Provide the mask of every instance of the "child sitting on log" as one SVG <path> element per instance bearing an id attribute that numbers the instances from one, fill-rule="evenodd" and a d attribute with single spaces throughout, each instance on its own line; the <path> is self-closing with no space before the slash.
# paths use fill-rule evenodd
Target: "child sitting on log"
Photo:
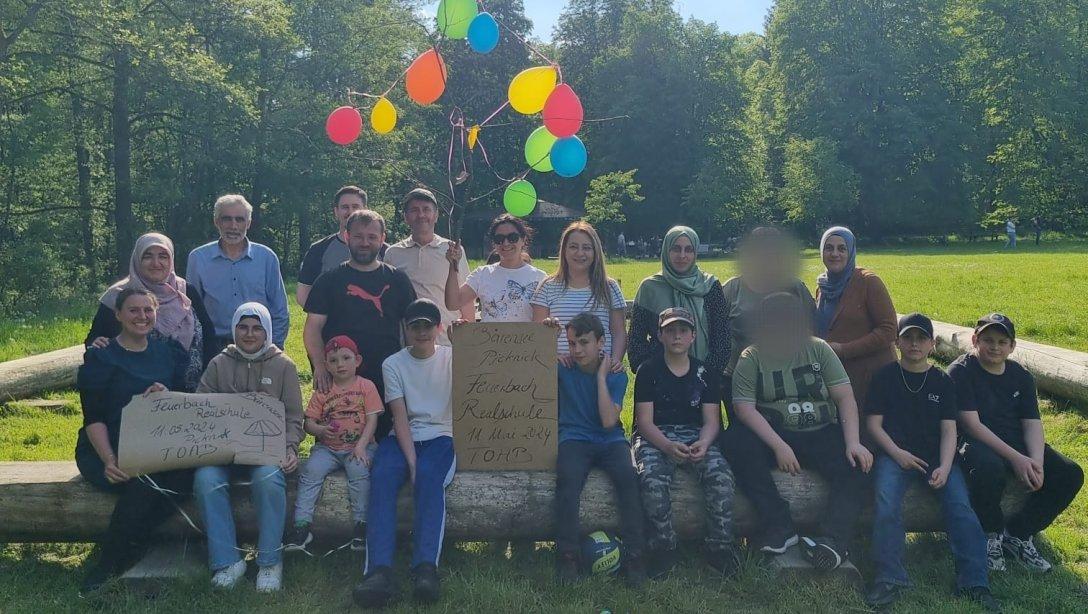
<path id="1" fill-rule="evenodd" d="M 1006 571 L 1005 552 L 1030 570 L 1042 572 L 1050 570 L 1052 564 L 1041 556 L 1033 542 L 1033 536 L 1047 527 L 1070 505 L 1083 484 L 1083 470 L 1075 463 L 1046 444 L 1039 412 L 1036 389 L 1032 375 L 1018 363 L 1008 358 L 1016 346 L 1014 324 L 1009 318 L 997 312 L 979 318 L 972 339 L 974 351 L 960 356 L 947 369 L 956 386 L 960 425 L 964 433 L 964 442 L 960 450 L 972 504 L 987 538 L 988 567 L 995 571 Z M 1023 507 L 1006 521 L 1000 505 L 1010 471 L 1030 491 Z"/>
<path id="2" fill-rule="evenodd" d="M 671 513 L 671 485 L 677 466 L 694 472 L 703 488 L 707 523 L 705 555 L 710 566 L 726 576 L 735 575 L 739 565 L 733 530 L 733 506 L 734 482 L 732 471 L 715 442 L 721 428 L 720 381 L 703 363 L 687 354 L 695 339 L 695 318 L 689 310 L 673 307 L 660 312 L 658 320 L 658 338 L 664 351 L 647 360 L 639 367 L 635 382 L 635 456 L 642 488 L 642 502 L 651 530 L 648 537 L 650 577 L 657 579 L 665 576 L 675 566 L 677 541 Z"/>
<path id="3" fill-rule="evenodd" d="M 441 314 L 436 304 L 427 299 L 417 299 L 406 307 L 403 319 L 408 346 L 385 360 L 382 366 L 386 399 L 393 421 L 393 431 L 378 444 L 371 479 L 370 507 L 367 528 L 367 555 L 364 580 L 354 588 L 354 602 L 365 608 L 381 608 L 398 595 L 392 568 L 396 539 L 398 494 L 405 481 L 411 482 L 414 502 L 412 570 L 414 597 L 422 603 L 434 603 L 442 596 L 437 568 L 446 521 L 445 488 L 454 479 L 455 461 L 452 434 L 452 348 L 435 344 L 441 331 Z"/>
<path id="4" fill-rule="evenodd" d="M 590 470 L 598 467 L 607 474 L 615 488 L 623 542 L 621 567 L 628 585 L 635 587 L 645 583 L 646 575 L 642 557 L 643 539 L 643 518 L 638 479 L 620 418 L 620 414 L 627 385 L 626 372 L 611 372 L 612 358 L 604 354 L 605 333 L 600 318 L 590 313 L 580 313 L 567 323 L 565 329 L 573 365 L 568 367 L 560 362 L 558 369 L 559 444 L 556 471 L 555 519 L 556 537 L 556 579 L 561 585 L 577 581 L 582 576 L 579 555 L 579 511 L 580 497 Z"/>
<path id="5" fill-rule="evenodd" d="M 370 465 L 377 446 L 373 441 L 378 415 L 385 410 L 374 383 L 356 374 L 362 359 L 356 344 L 350 337 L 339 334 L 325 344 L 325 365 L 332 378 L 330 389 L 325 393 L 315 390 L 306 408 L 304 429 L 317 440 L 299 477 L 293 526 L 284 542 L 285 550 L 304 550 L 313 538 L 311 529 L 316 503 L 320 497 L 326 476 L 342 468 L 346 474 L 354 527 L 351 550 L 361 551 L 365 549 L 367 508 L 370 488 Z"/>
<path id="6" fill-rule="evenodd" d="M 880 452 L 874 464 L 875 500 L 872 548 L 877 577 L 865 596 L 866 603 L 875 608 L 886 608 L 896 601 L 911 584 L 903 563 L 905 534 L 902 516 L 904 494 L 913 483 L 924 480 L 939 499 L 956 569 L 956 585 L 958 593 L 977 602 L 989 611 L 1000 611 L 1000 606 L 990 592 L 986 560 L 986 538 L 970 503 L 963 474 L 955 463 L 957 409 L 953 382 L 944 372 L 930 364 L 928 359 L 935 346 L 932 321 L 922 314 L 914 313 L 899 319 L 896 344 L 901 359 L 878 370 L 871 381 L 866 408 L 868 429 Z"/>

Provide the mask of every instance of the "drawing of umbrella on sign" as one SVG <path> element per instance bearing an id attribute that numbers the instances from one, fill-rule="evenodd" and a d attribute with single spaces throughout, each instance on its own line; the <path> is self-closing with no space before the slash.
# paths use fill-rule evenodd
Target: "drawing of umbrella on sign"
<path id="1" fill-rule="evenodd" d="M 261 438 L 261 451 L 265 453 L 265 442 L 268 437 L 275 437 L 282 434 L 282 429 L 275 423 L 266 419 L 262 419 L 254 422 L 243 432 L 247 435 Z"/>

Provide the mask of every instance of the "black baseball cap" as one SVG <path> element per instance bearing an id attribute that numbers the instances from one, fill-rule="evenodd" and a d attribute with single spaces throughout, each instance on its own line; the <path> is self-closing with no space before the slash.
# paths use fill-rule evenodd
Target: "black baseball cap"
<path id="1" fill-rule="evenodd" d="M 408 305 L 405 310 L 404 321 L 406 326 L 418 321 L 426 321 L 433 325 L 438 325 L 441 321 L 441 314 L 436 304 L 431 300 L 424 298 L 419 298 Z"/>
<path id="2" fill-rule="evenodd" d="M 999 326 L 1011 339 L 1015 340 L 1015 328 L 1011 319 L 1000 313 L 992 313 L 982 317 L 977 320 L 975 330 L 975 334 L 979 334 L 984 330 L 992 326 Z"/>
<path id="3" fill-rule="evenodd" d="M 916 312 L 902 316 L 898 322 L 898 331 L 897 336 L 901 336 L 908 330 L 913 328 L 921 331 L 930 339 L 934 339 L 934 330 L 932 322 L 928 317 L 920 313 Z"/>
<path id="4" fill-rule="evenodd" d="M 674 322 L 683 322 L 695 329 L 695 319 L 689 310 L 677 307 L 671 307 L 662 311 L 659 315 L 659 330 Z"/>

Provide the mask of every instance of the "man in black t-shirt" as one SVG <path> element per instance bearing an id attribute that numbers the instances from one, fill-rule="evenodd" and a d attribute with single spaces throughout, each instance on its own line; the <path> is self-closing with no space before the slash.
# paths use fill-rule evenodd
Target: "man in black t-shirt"
<path id="1" fill-rule="evenodd" d="M 884 608 L 896 601 L 910 582 L 904 563 L 905 530 L 902 519 L 903 498 L 909 487 L 917 481 L 924 481 L 935 491 L 940 502 L 956 566 L 957 591 L 994 612 L 1001 609 L 990 591 L 987 574 L 986 537 L 971 506 L 963 474 L 955 462 L 957 408 L 953 382 L 944 372 L 929 363 L 928 358 L 935 345 L 932 322 L 923 314 L 915 313 L 900 318 L 896 343 L 900 353 L 900 360 L 886 366 L 874 373 L 866 401 L 867 425 L 879 452 L 874 465 L 875 502 L 872 549 L 876 575 L 865 596 L 868 606 Z"/>
<path id="2" fill-rule="evenodd" d="M 320 276 L 309 294 L 305 307 L 307 315 L 304 331 L 304 345 L 314 369 L 314 387 L 323 392 L 328 390 L 330 379 L 323 360 L 324 344 L 333 337 L 345 334 L 357 344 L 363 361 L 357 373 L 373 383 L 384 398 L 382 361 L 402 348 L 401 322 L 407 305 L 416 299 L 414 288 L 404 273 L 376 259 L 385 237 L 385 223 L 383 217 L 369 209 L 353 212 L 346 222 L 351 259 Z M 379 420 L 379 438 L 389 431 L 389 421 L 385 412 Z"/>
<path id="3" fill-rule="evenodd" d="M 1046 528 L 1073 500 L 1083 484 L 1083 471 L 1076 463 L 1046 445 L 1040 417 L 1034 379 L 1018 362 L 1007 359 L 1016 347 L 1014 324 L 1007 317 L 997 312 L 979 318 L 972 338 L 973 352 L 959 357 L 947 369 L 955 384 L 959 408 L 959 424 L 966 440 L 961 453 L 973 506 L 988 537 L 987 550 L 990 570 L 1002 571 L 1006 569 L 1004 553 L 1008 553 L 1031 570 L 1048 571 L 1052 565 L 1038 553 L 1033 543 L 1034 534 Z M 1009 471 L 1031 491 L 1023 507 L 1006 521 L 1000 505 Z"/>
<path id="4" fill-rule="evenodd" d="M 732 577 L 739 565 L 733 533 L 733 511 L 734 479 L 729 465 L 714 442 L 721 428 L 720 399 L 720 384 L 715 374 L 705 368 L 702 362 L 687 355 L 695 337 L 695 318 L 687 309 L 669 308 L 659 314 L 658 337 L 664 352 L 645 361 L 638 369 L 635 382 L 635 455 L 641 481 L 643 506 L 651 526 L 647 541 L 652 553 L 647 559 L 651 562 L 650 577 L 659 578 L 671 571 L 676 559 L 677 536 L 672 524 L 670 490 L 675 469 L 679 466 L 694 472 L 703 486 L 707 517 L 705 545 L 708 564 L 722 574 Z"/>
<path id="5" fill-rule="evenodd" d="M 348 185 L 339 189 L 333 197 L 333 212 L 339 226 L 338 231 L 315 242 L 309 247 L 301 263 L 296 290 L 296 299 L 299 305 L 305 307 L 308 295 L 319 276 L 323 273 L 332 270 L 351 258 L 347 245 L 345 225 L 348 217 L 355 211 L 367 209 L 367 194 L 363 189 L 353 185 Z M 383 260 L 387 246 L 384 242 L 378 253 L 378 259 Z"/>

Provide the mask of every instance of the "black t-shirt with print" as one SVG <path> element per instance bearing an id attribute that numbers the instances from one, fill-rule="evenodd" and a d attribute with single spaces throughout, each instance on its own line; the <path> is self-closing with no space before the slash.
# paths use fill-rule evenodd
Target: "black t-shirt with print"
<path id="1" fill-rule="evenodd" d="M 882 415 L 884 429 L 897 446 L 924 460 L 932 472 L 940 463 L 941 420 L 956 420 L 957 414 L 955 387 L 950 377 L 932 365 L 926 373 L 914 373 L 903 370 L 897 361 L 882 368 L 872 376 L 865 409 L 868 415 Z"/>
<path id="2" fill-rule="evenodd" d="M 1004 374 L 994 375 L 986 371 L 974 354 L 964 354 L 948 366 L 948 374 L 955 383 L 958 403 L 960 411 L 977 411 L 981 422 L 1004 442 L 1022 453 L 1026 453 L 1026 447 L 1021 419 L 1040 419 L 1036 389 L 1033 376 L 1017 362 L 1006 359 Z"/>
<path id="3" fill-rule="evenodd" d="M 634 390 L 635 403 L 653 402 L 653 417 L 655 425 L 688 425 L 701 427 L 703 423 L 702 405 L 706 403 L 719 404 L 721 399 L 720 394 L 721 386 L 716 376 L 704 367 L 702 362 L 694 358 L 689 358 L 690 364 L 687 373 L 679 377 L 673 374 L 666 364 L 662 354 L 658 353 L 640 366 L 636 375 Z"/>

